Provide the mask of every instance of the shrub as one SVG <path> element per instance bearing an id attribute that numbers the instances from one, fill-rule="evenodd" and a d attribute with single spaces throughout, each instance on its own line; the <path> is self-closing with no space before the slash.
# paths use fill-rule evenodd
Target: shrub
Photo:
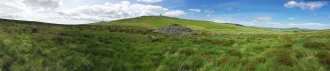
<path id="1" fill-rule="evenodd" d="M 248 62 L 249 64 L 249 59 L 245 58 L 241 59 L 238 61 L 243 65 L 247 64 Z"/>
<path id="2" fill-rule="evenodd" d="M 278 49 L 280 50 L 275 50 L 268 52 L 267 51 L 267 55 L 271 56 L 275 55 L 276 57 L 276 61 L 284 65 L 290 66 L 294 66 L 295 64 L 296 63 L 294 58 L 290 55 L 291 53 L 291 52 L 285 49 Z"/>
<path id="3" fill-rule="evenodd" d="M 171 54 L 173 54 L 178 50 L 176 49 L 170 49 L 167 51 Z"/>
<path id="4" fill-rule="evenodd" d="M 155 42 L 160 41 L 160 40 L 161 39 L 156 36 L 149 36 L 149 40 L 150 38 L 151 42 Z"/>
<path id="5" fill-rule="evenodd" d="M 263 51 L 265 49 L 271 47 L 267 45 L 268 46 L 257 45 L 259 46 L 252 47 L 256 50 L 259 51 Z"/>
<path id="6" fill-rule="evenodd" d="M 173 24 L 170 26 L 182 26 L 178 24 L 177 24 Z"/>
<path id="7" fill-rule="evenodd" d="M 34 26 L 31 33 L 39 33 L 38 29 L 35 27 Z"/>
<path id="8" fill-rule="evenodd" d="M 60 36 L 70 36 L 70 33 L 66 32 L 61 32 L 57 34 Z"/>
<path id="9" fill-rule="evenodd" d="M 262 63 L 266 62 L 266 58 L 264 57 L 257 57 L 256 60 L 260 63 Z"/>
<path id="10" fill-rule="evenodd" d="M 3 61 L 2 70 L 6 71 L 10 71 L 12 65 L 15 61 L 16 59 L 12 57 L 8 56 L 4 56 L 3 59 Z"/>
<path id="11" fill-rule="evenodd" d="M 295 51 L 295 54 L 297 58 L 301 58 L 305 56 L 304 55 L 303 53 L 299 51 Z"/>
<path id="12" fill-rule="evenodd" d="M 246 67 L 251 71 L 255 71 L 256 70 L 256 66 L 257 64 L 253 62 L 250 62 L 246 64 Z"/>
<path id="13" fill-rule="evenodd" d="M 236 50 L 229 50 L 229 52 L 228 53 L 233 56 L 241 57 L 241 52 Z"/>
<path id="14" fill-rule="evenodd" d="M 226 46 L 233 46 L 231 45 L 235 44 L 236 41 L 232 40 L 227 40 L 221 45 Z"/>
<path id="15" fill-rule="evenodd" d="M 236 41 L 234 40 L 225 40 L 211 39 L 208 39 L 204 40 L 212 44 L 219 44 L 225 46 L 233 46 L 231 45 L 235 44 Z"/>
<path id="16" fill-rule="evenodd" d="M 293 43 L 291 42 L 290 42 L 283 44 L 282 47 L 287 48 L 294 46 L 293 45 Z"/>
<path id="17" fill-rule="evenodd" d="M 327 51 L 319 51 L 316 55 L 317 58 L 318 56 L 320 63 L 321 63 L 330 65 L 330 53 Z"/>
<path id="18" fill-rule="evenodd" d="M 305 42 L 303 45 L 304 47 L 309 48 L 317 48 L 326 47 L 326 44 L 321 42 Z"/>
<path id="19" fill-rule="evenodd" d="M 277 61 L 281 63 L 282 64 L 289 66 L 294 66 L 295 62 L 294 58 L 291 57 L 289 53 L 278 53 L 277 57 Z"/>
<path id="20" fill-rule="evenodd" d="M 219 64 L 223 64 L 228 60 L 228 56 L 224 55 L 225 56 L 222 56 L 216 60 L 219 62 Z"/>
<path id="21" fill-rule="evenodd" d="M 237 42 L 235 40 L 231 40 L 219 39 L 196 39 L 191 42 L 198 44 L 205 43 L 206 43 L 218 45 L 227 46 L 231 46 Z"/>
<path id="22" fill-rule="evenodd" d="M 181 54 L 192 55 L 196 53 L 196 52 L 190 49 L 186 49 L 182 50 L 177 51 Z"/>
<path id="23" fill-rule="evenodd" d="M 6 46 L 3 40 L 0 40 L 0 48 L 2 48 Z"/>

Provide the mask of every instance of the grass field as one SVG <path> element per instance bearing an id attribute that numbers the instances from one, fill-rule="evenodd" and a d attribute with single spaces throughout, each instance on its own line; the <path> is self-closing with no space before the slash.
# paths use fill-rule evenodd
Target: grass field
<path id="1" fill-rule="evenodd" d="M 330 30 L 323 30 L 303 32 L 284 32 L 252 28 L 231 24 L 225 24 L 206 21 L 188 20 L 167 17 L 147 16 L 135 18 L 120 20 L 109 22 L 100 22 L 87 25 L 55 25 L 44 23 L 20 21 L 0 20 L 0 66 L 2 71 L 24 71 L 28 70 L 37 71 L 124 71 L 224 71 L 305 71 L 330 71 Z M 171 25 L 172 24 L 179 24 L 197 30 L 199 34 L 187 36 L 178 36 L 159 34 L 150 31 L 160 27 Z M 32 28 L 36 26 L 39 32 L 31 33 Z"/>

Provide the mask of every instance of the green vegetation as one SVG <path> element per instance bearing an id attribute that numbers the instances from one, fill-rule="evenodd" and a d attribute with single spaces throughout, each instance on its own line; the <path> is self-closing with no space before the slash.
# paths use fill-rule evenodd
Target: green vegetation
<path id="1" fill-rule="evenodd" d="M 126 71 L 224 71 L 222 70 L 231 71 L 308 71 L 326 71 L 330 70 L 330 30 L 326 30 L 303 32 L 276 32 L 228 24 L 224 24 L 205 21 L 198 21 L 164 17 L 138 17 L 140 18 L 127 19 L 110 22 L 101 22 L 88 25 L 55 25 L 44 23 L 22 21 L 0 20 L 0 66 L 2 71 L 24 71 L 28 70 L 39 71 Z M 171 25 L 174 24 L 187 26 L 199 32 L 197 35 L 179 36 L 175 36 L 153 33 L 152 29 Z M 32 32 L 33 30 L 38 32 Z"/>
<path id="2" fill-rule="evenodd" d="M 273 31 L 268 31 L 257 29 L 240 26 L 238 26 L 235 24 L 224 23 L 220 24 L 215 22 L 208 21 L 190 20 L 175 18 L 163 16 L 144 16 L 140 17 L 127 19 L 118 20 L 110 22 L 105 22 L 93 23 L 93 25 L 104 25 L 129 26 L 133 26 L 142 27 L 146 28 L 155 29 L 166 26 L 175 25 L 180 25 L 188 27 L 192 29 L 206 32 L 207 31 L 213 34 L 223 33 L 232 32 L 238 33 L 251 32 L 275 32 Z"/>

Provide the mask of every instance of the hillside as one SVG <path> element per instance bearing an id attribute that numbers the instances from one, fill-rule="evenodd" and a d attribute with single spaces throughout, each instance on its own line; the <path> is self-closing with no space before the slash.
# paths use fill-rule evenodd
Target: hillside
<path id="1" fill-rule="evenodd" d="M 190 20 L 177 18 L 162 16 L 144 16 L 140 17 L 132 18 L 106 22 L 100 22 L 92 24 L 94 25 L 112 25 L 131 26 L 136 26 L 141 27 L 154 29 L 162 27 L 167 26 L 174 24 L 177 24 L 185 26 L 190 28 L 194 30 L 204 31 L 221 32 L 246 32 L 271 32 L 273 31 L 269 31 L 258 29 L 246 27 L 240 25 L 225 23 L 219 23 L 208 21 L 194 20 Z"/>
<path id="2" fill-rule="evenodd" d="M 37 22 L 10 20 L 0 20 L 0 63 L 1 71 L 89 71 L 275 71 L 330 71 L 330 34 L 329 30 L 324 30 L 292 33 L 294 32 L 277 32 L 275 33 L 267 31 L 230 24 L 226 24 L 203 21 L 188 20 L 168 17 L 140 17 L 136 18 L 107 22 L 102 22 L 85 25 L 60 25 Z M 200 32 L 212 31 L 208 33 L 227 32 L 226 34 L 217 34 L 213 35 L 207 34 L 199 34 L 187 36 L 177 36 L 154 33 L 149 30 L 170 25 L 174 23 L 187 26 Z M 237 32 L 252 32 L 250 33 L 243 33 L 237 34 Z M 258 34 L 253 34 L 257 32 L 263 32 Z"/>
<path id="3" fill-rule="evenodd" d="M 273 28 L 259 27 L 250 27 L 252 28 L 263 29 L 264 30 L 275 31 L 288 32 L 303 32 L 314 31 L 316 30 L 308 29 L 294 28 Z"/>

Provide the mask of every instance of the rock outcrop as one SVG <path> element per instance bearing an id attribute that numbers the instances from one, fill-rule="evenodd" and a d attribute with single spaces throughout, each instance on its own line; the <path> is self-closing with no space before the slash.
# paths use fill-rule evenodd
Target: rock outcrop
<path id="1" fill-rule="evenodd" d="M 32 33 L 39 33 L 38 28 L 34 27 L 33 26 L 31 34 Z"/>
<path id="2" fill-rule="evenodd" d="M 196 31 L 193 30 L 187 27 L 182 26 L 178 25 L 171 25 L 173 26 L 168 26 L 156 29 L 157 30 L 153 30 L 153 32 L 164 34 L 173 35 L 191 35 L 196 34 Z"/>

